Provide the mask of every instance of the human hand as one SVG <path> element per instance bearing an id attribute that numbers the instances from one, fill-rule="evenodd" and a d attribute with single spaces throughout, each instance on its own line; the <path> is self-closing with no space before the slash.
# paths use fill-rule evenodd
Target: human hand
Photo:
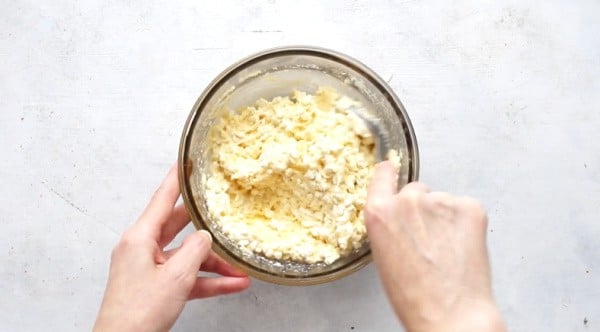
<path id="1" fill-rule="evenodd" d="M 416 182 L 407 185 L 397 194 L 397 171 L 388 161 L 377 165 L 369 188 L 365 211 L 365 221 L 374 259 L 388 297 L 397 315 L 408 331 L 504 331 L 505 329 L 492 297 L 489 263 L 486 246 L 486 236 L 487 218 L 484 210 L 478 202 L 470 198 L 453 196 L 447 193 L 429 191 L 424 184 Z"/>
<path id="2" fill-rule="evenodd" d="M 226 263 L 211 250 L 211 237 L 207 231 L 197 231 L 187 236 L 180 247 L 165 251 L 163 250 L 189 222 L 189 216 L 183 204 L 174 208 L 180 193 L 176 166 L 173 166 L 169 173 L 136 223 L 126 231 L 112 253 L 108 283 L 95 326 L 93 331 L 166 331 L 171 328 L 188 300 L 238 292 L 247 288 L 250 283 L 249 278 Z M 211 278 L 198 276 L 198 270 L 220 274 L 222 277 Z"/>

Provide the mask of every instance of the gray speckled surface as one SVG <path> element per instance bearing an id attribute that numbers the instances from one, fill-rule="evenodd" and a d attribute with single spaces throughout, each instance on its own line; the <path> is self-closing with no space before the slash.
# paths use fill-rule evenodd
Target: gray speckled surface
<path id="1" fill-rule="evenodd" d="M 273 0 L 257 2 L 215 2 L 93 1 L 65 2 L 2 1 L 0 16 L 0 170 L 0 224 L 2 228 L 0 244 L 0 330 L 85 330 L 91 327 L 102 295 L 110 252 L 120 233 L 135 219 L 177 154 L 179 134 L 188 112 L 200 92 L 217 73 L 237 59 L 264 48 L 288 44 L 311 44 L 336 49 L 363 61 L 391 83 L 412 117 L 421 149 L 422 179 L 434 188 L 479 197 L 490 210 L 489 242 L 497 301 L 512 331 L 591 331 L 600 329 L 600 92 L 600 4 L 596 1 L 404 1 L 317 1 L 300 4 Z M 398 330 L 398 325 L 387 304 L 372 266 L 336 283 L 308 288 L 288 288 L 257 282 L 244 294 L 190 303 L 173 330 L 238 331 L 378 331 Z"/>

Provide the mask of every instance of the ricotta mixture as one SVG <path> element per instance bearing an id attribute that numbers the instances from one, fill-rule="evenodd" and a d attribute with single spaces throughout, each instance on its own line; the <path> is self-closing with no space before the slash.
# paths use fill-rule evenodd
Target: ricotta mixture
<path id="1" fill-rule="evenodd" d="M 270 101 L 259 99 L 255 104 L 224 115 L 209 131 L 209 147 L 212 159 L 205 182 L 207 205 L 211 218 L 220 226 L 223 233 L 244 251 L 260 254 L 272 259 L 312 263 L 322 262 L 329 264 L 361 247 L 366 238 L 363 213 L 368 183 L 375 163 L 373 137 L 362 121 L 347 110 L 355 101 L 329 88 L 320 88 L 314 96 L 297 90 L 288 97 L 277 97 Z M 399 157 L 396 153 L 395 162 L 399 164 Z"/>

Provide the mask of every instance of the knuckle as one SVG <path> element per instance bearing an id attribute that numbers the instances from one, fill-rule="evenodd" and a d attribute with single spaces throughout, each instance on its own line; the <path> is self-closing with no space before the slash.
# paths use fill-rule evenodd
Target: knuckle
<path id="1" fill-rule="evenodd" d="M 372 225 L 380 223 L 384 221 L 384 216 L 386 212 L 390 207 L 390 199 L 387 197 L 374 197 L 368 199 L 365 205 L 364 210 L 365 225 Z"/>
<path id="2" fill-rule="evenodd" d="M 137 247 L 143 244 L 142 240 L 140 236 L 136 230 L 132 228 L 128 228 L 122 235 L 119 241 L 112 251 L 111 256 L 112 258 L 117 257 L 121 255 L 125 252 L 129 251 L 133 248 Z"/>
<path id="3" fill-rule="evenodd" d="M 371 211 L 380 210 L 386 206 L 387 204 L 387 198 L 381 197 L 373 197 L 367 201 L 365 206 L 366 210 Z"/>
<path id="4" fill-rule="evenodd" d="M 448 205 L 453 205 L 454 197 L 449 193 L 439 191 L 441 192 L 433 192 L 429 193 L 426 195 L 429 200 L 433 202 L 439 202 Z"/>
<path id="5" fill-rule="evenodd" d="M 180 279 L 187 289 L 188 288 L 192 288 L 196 281 L 198 277 L 196 274 L 191 273 L 187 273 L 180 278 L 182 279 Z"/>
<path id="6" fill-rule="evenodd" d="M 201 252 L 206 250 L 209 248 L 210 244 L 206 236 L 205 236 L 199 232 L 195 232 L 187 237 L 185 241 L 197 252 Z"/>
<path id="7" fill-rule="evenodd" d="M 399 195 L 399 203 L 405 207 L 408 206 L 414 206 L 418 205 L 422 195 L 420 192 L 413 190 L 403 190 Z"/>
<path id="8" fill-rule="evenodd" d="M 367 200 L 365 207 L 365 211 L 366 215 L 371 216 L 379 216 L 387 210 L 389 209 L 390 205 L 390 199 L 387 197 L 374 197 Z"/>
<path id="9" fill-rule="evenodd" d="M 429 189 L 426 184 L 416 181 L 414 182 L 409 183 L 403 187 L 402 191 L 406 192 L 410 192 L 423 193 L 429 191 Z"/>
<path id="10" fill-rule="evenodd" d="M 128 247 L 134 244 L 137 240 L 137 234 L 134 230 L 130 228 L 124 232 L 119 242 L 119 245 L 126 247 Z"/>
<path id="11" fill-rule="evenodd" d="M 485 213 L 485 209 L 482 204 L 482 203 L 474 199 L 469 197 L 470 198 L 465 198 L 465 204 L 468 210 L 475 214 L 480 215 L 484 215 Z"/>
<path id="12" fill-rule="evenodd" d="M 132 231 L 128 228 L 122 235 L 119 241 L 115 247 L 113 249 L 112 255 L 117 256 L 128 248 L 131 247 L 134 240 L 134 236 Z"/>
<path id="13" fill-rule="evenodd" d="M 195 281 L 197 277 L 198 276 L 194 273 L 190 273 L 187 271 L 183 269 L 179 268 L 170 268 L 167 274 L 169 276 L 167 277 L 170 281 L 175 283 L 177 284 L 181 284 L 185 287 L 188 287 L 192 285 Z"/>
<path id="14" fill-rule="evenodd" d="M 470 197 L 460 197 L 458 205 L 462 213 L 468 217 L 468 219 L 479 224 L 487 225 L 487 216 L 485 208 L 482 203 L 475 199 Z"/>

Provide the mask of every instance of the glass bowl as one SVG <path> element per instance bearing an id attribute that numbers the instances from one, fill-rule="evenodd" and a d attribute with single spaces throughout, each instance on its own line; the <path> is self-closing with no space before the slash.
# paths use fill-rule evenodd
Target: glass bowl
<path id="1" fill-rule="evenodd" d="M 264 51 L 248 57 L 229 67 L 210 83 L 194 105 L 183 130 L 179 151 L 179 175 L 182 197 L 196 228 L 209 230 L 213 237 L 213 250 L 225 260 L 253 277 L 269 282 L 287 285 L 310 285 L 332 281 L 348 275 L 367 265 L 372 260 L 368 241 L 358 250 L 330 264 L 307 264 L 269 259 L 261 255 L 244 253 L 222 233 L 217 224 L 210 220 L 203 188 L 210 165 L 210 157 L 207 142 L 209 129 L 226 109 L 238 109 L 252 104 L 260 98 L 269 100 L 277 96 L 289 96 L 294 89 L 314 94 L 318 88 L 323 86 L 332 87 L 340 93 L 358 101 L 373 114 L 381 118 L 388 133 L 391 147 L 400 152 L 402 165 L 399 174 L 399 187 L 418 178 L 419 164 L 417 143 L 411 123 L 404 107 L 388 85 L 376 74 L 363 64 L 345 55 L 326 49 L 311 47 L 284 47 Z"/>

